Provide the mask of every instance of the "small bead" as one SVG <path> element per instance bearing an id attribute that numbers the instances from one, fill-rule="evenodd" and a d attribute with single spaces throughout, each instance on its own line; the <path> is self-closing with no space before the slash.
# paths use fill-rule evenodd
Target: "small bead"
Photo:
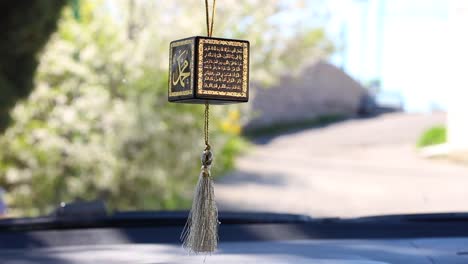
<path id="1" fill-rule="evenodd" d="M 213 156 L 211 151 L 207 150 L 205 150 L 202 155 L 201 157 L 201 161 L 203 165 L 208 166 L 210 166 L 212 164 L 213 160 Z"/>

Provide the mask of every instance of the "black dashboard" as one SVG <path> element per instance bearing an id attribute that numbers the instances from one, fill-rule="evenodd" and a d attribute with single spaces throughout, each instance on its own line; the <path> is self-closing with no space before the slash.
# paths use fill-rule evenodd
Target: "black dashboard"
<path id="1" fill-rule="evenodd" d="M 214 255 L 207 257 L 209 261 L 231 263 L 254 263 L 265 261 L 272 263 L 323 263 L 318 261 L 336 261 L 331 263 L 468 263 L 468 219 L 466 214 L 397 215 L 346 219 L 333 218 L 315 219 L 306 216 L 260 213 L 245 213 L 227 212 L 220 214 L 220 249 Z M 86 255 L 89 261 L 93 261 L 93 256 L 101 256 L 101 262 L 88 262 L 90 263 L 188 263 L 200 261 L 199 256 L 189 256 L 181 249 L 179 237 L 185 223 L 187 212 L 130 212 L 98 217 L 48 217 L 28 219 L 8 219 L 0 221 L 0 263 L 88 263 L 81 257 Z M 127 251 L 124 257 L 113 258 Z M 138 258 L 143 254 L 148 258 L 143 260 Z M 134 258 L 125 260 L 129 255 Z"/>

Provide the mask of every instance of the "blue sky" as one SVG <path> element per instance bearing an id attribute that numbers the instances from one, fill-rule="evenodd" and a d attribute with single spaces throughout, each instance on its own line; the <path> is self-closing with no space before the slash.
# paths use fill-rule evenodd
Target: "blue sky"
<path id="1" fill-rule="evenodd" d="M 404 100 L 406 111 L 428 111 L 434 106 L 445 108 L 447 101 L 447 81 L 451 76 L 446 66 L 447 60 L 446 52 L 449 47 L 447 40 L 448 36 L 448 1 L 442 0 L 323 0 L 321 7 L 317 5 L 318 1 L 311 1 L 307 7 L 311 10 L 326 7 L 329 13 L 329 18 L 326 24 L 330 34 L 341 50 L 333 57 L 332 61 L 343 68 L 356 79 L 364 82 L 374 79 L 381 79 L 383 93 L 401 95 Z"/>

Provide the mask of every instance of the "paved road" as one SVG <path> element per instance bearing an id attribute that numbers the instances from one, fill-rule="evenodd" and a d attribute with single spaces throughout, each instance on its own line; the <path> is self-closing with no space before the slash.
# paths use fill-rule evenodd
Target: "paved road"
<path id="1" fill-rule="evenodd" d="M 307 130 L 278 137 L 263 145 L 258 145 L 246 155 L 238 160 L 238 170 L 217 181 L 216 193 L 221 209 L 284 212 L 308 214 L 314 216 L 337 216 L 348 217 L 382 214 L 460 211 L 468 211 L 468 167 L 441 160 L 428 160 L 421 157 L 414 146 L 421 132 L 427 128 L 444 122 L 445 116 L 441 114 L 399 114 L 384 115 L 373 119 L 353 120 L 343 122 L 323 128 Z"/>

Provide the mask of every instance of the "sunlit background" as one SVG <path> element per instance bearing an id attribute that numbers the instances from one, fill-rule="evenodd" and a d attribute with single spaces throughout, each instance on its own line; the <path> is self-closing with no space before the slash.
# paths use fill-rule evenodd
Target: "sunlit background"
<path id="1" fill-rule="evenodd" d="M 468 211 L 468 105 L 464 102 L 468 96 L 466 79 L 468 6 L 464 0 L 273 0 L 217 0 L 213 36 L 249 40 L 251 47 L 250 74 L 250 103 L 213 107 L 211 114 L 211 138 L 215 156 L 214 174 L 220 210 L 246 210 L 297 213 L 319 216 L 355 216 L 377 214 L 460 211 Z M 199 172 L 199 156 L 203 146 L 203 107 L 198 105 L 171 104 L 167 102 L 168 51 L 171 40 L 206 34 L 204 4 L 201 0 L 173 1 L 143 0 L 69 0 L 62 3 L 39 1 L 35 5 L 9 4 L 3 9 L 8 13 L 1 20 L 7 36 L 2 40 L 0 66 L 0 211 L 5 217 L 34 216 L 52 213 L 61 203 L 91 201 L 104 204 L 110 212 L 118 210 L 180 210 L 189 208 L 194 185 Z"/>

